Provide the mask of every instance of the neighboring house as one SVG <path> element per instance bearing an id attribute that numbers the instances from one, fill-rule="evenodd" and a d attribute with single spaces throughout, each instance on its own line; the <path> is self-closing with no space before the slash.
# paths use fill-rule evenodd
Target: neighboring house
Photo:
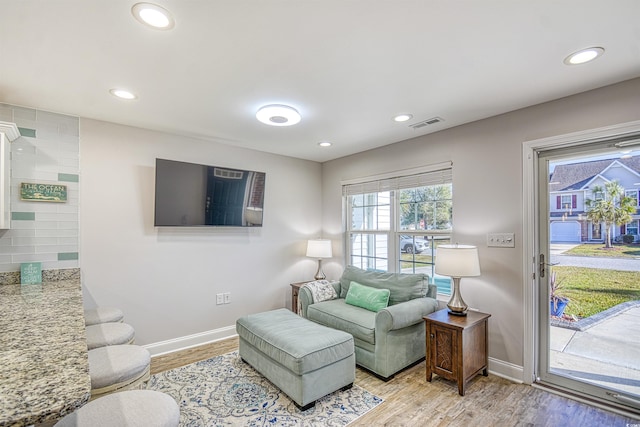
<path id="1" fill-rule="evenodd" d="M 626 196 L 634 198 L 638 207 L 640 185 L 640 155 L 627 158 L 600 160 L 579 163 L 556 165 L 549 181 L 550 213 L 550 242 L 599 242 L 604 240 L 604 225 L 594 224 L 585 217 L 587 208 L 584 201 L 595 198 L 591 190 L 596 186 L 604 187 L 605 183 L 616 180 L 624 187 Z M 640 213 L 637 208 L 630 223 L 620 226 L 614 226 L 611 235 L 612 239 L 619 240 L 621 235 L 628 234 L 634 235 L 636 241 L 640 240 L 639 226 Z"/>

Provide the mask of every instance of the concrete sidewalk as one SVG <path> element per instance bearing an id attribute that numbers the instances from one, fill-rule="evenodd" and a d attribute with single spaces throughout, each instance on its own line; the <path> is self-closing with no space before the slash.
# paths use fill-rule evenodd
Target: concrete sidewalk
<path id="1" fill-rule="evenodd" d="M 604 387 L 616 389 L 640 396 L 640 306 L 636 306 L 615 314 L 584 331 L 577 331 L 554 326 L 550 327 L 550 364 L 552 371 L 562 375 L 566 375 Z"/>

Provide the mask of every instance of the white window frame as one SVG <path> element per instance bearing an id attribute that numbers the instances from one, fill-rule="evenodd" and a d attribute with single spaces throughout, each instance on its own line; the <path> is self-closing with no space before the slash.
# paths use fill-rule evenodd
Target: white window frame
<path id="1" fill-rule="evenodd" d="M 630 227 L 635 229 L 635 234 L 634 232 L 633 235 L 638 235 L 640 231 L 640 227 L 637 219 L 633 219 L 632 221 L 625 225 L 625 233 L 627 234 L 633 234 L 631 233 L 629 233 L 629 229 L 631 224 L 635 224 Z"/>
<path id="2" fill-rule="evenodd" d="M 636 200 L 636 207 L 638 207 L 639 198 L 638 197 L 638 190 L 634 189 L 632 190 L 625 190 L 625 197 L 629 197 L 635 200 Z"/>
<path id="3" fill-rule="evenodd" d="M 453 224 L 449 230 L 400 230 L 399 217 L 400 202 L 397 198 L 397 190 L 447 183 L 452 183 L 452 161 L 418 168 L 394 172 L 352 180 L 342 180 L 344 204 L 344 222 L 343 226 L 345 247 L 345 265 L 351 265 L 353 252 L 352 243 L 352 234 L 365 235 L 385 235 L 387 240 L 385 272 L 399 272 L 401 263 L 401 255 L 400 242 L 401 236 L 429 236 L 432 243 L 434 236 L 450 240 L 453 232 Z M 390 190 L 390 229 L 363 230 L 352 227 L 352 195 L 359 194 L 379 193 Z M 385 263 L 374 260 L 367 268 L 374 268 Z M 432 270 L 428 274 L 433 282 L 433 267 L 428 267 Z M 377 253 L 373 253 L 372 259 L 376 258 Z"/>

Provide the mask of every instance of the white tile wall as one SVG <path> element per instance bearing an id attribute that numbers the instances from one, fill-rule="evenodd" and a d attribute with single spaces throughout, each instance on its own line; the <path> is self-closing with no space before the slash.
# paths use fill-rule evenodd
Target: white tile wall
<path id="1" fill-rule="evenodd" d="M 0 120 L 15 123 L 25 134 L 11 143 L 11 211 L 17 218 L 24 217 L 23 213 L 35 213 L 35 219 L 31 220 L 12 219 L 10 230 L 0 234 L 0 272 L 19 271 L 21 262 L 41 262 L 43 269 L 75 268 L 79 266 L 78 260 L 58 260 L 58 253 L 78 254 L 79 236 L 79 182 L 59 181 L 59 173 L 79 177 L 79 118 L 35 109 L 14 106 L 0 103 Z M 21 182 L 44 183 L 66 184 L 68 197 L 66 203 L 32 202 L 20 200 L 19 191 Z"/>

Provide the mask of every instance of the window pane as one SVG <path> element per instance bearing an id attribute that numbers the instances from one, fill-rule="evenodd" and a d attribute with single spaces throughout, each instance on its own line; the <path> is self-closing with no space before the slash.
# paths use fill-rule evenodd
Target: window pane
<path id="1" fill-rule="evenodd" d="M 452 208 L 452 184 L 443 184 L 402 190 L 399 191 L 399 226 L 400 230 L 447 230 L 451 229 Z"/>
<path id="2" fill-rule="evenodd" d="M 450 238 L 447 236 L 404 236 L 400 235 L 400 252 L 401 256 L 399 262 L 400 266 L 399 271 L 403 273 L 422 273 L 428 275 L 430 284 L 435 284 L 438 288 L 438 293 L 451 295 L 451 277 L 435 275 L 435 259 L 437 255 L 437 246 L 441 244 L 450 244 Z M 415 250 L 412 252 L 411 244 L 415 244 Z"/>
<path id="3" fill-rule="evenodd" d="M 350 265 L 366 270 L 371 270 L 388 271 L 388 238 L 387 234 L 376 234 L 350 233 L 351 244 Z"/>
<path id="4" fill-rule="evenodd" d="M 439 293 L 450 295 L 452 288 L 452 281 L 450 277 L 446 276 L 437 275 L 434 270 L 433 280 L 433 284 L 437 285 Z M 437 238 L 439 237 L 434 237 L 432 247 L 434 247 L 434 267 L 435 265 L 435 260 L 437 257 L 437 247 L 442 244 L 451 244 L 451 241 L 449 237 L 442 239 Z"/>
<path id="5" fill-rule="evenodd" d="M 371 193 L 367 194 L 350 196 L 352 209 L 351 216 L 351 230 L 390 230 L 391 209 L 390 202 L 390 192 L 383 192 L 381 193 Z"/>

